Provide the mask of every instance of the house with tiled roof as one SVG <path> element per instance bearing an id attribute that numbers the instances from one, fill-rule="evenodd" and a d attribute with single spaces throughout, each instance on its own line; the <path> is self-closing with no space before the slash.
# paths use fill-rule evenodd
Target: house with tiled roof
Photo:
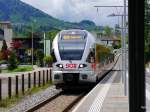
<path id="1" fill-rule="evenodd" d="M 114 35 L 110 36 L 106 36 L 101 34 L 97 34 L 97 38 L 104 44 L 110 46 L 118 45 L 121 40 L 119 39 L 115 36 Z"/>

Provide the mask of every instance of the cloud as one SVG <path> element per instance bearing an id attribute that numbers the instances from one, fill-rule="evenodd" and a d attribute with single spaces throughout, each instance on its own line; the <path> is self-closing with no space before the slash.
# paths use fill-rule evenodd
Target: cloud
<path id="1" fill-rule="evenodd" d="M 87 0 L 22 0 L 22 1 L 31 5 L 43 11 L 56 18 L 61 19 L 66 21 L 77 22 L 81 21 L 82 20 L 86 19 L 94 21 L 97 25 L 109 25 L 113 26 L 114 24 L 118 23 L 118 21 L 117 17 L 109 18 L 107 16 L 112 13 L 121 13 L 120 8 L 98 8 L 98 13 L 97 10 L 94 6 L 97 5 L 123 5 L 123 0 Z"/>

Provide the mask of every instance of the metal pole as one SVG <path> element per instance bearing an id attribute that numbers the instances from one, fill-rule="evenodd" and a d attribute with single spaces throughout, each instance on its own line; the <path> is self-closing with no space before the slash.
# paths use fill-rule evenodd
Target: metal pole
<path id="1" fill-rule="evenodd" d="M 34 58 L 33 54 L 34 48 L 34 39 L 33 41 L 34 35 L 34 24 L 36 21 L 37 20 L 33 20 L 32 27 L 32 68 L 33 66 L 34 62 L 33 64 Z"/>
<path id="2" fill-rule="evenodd" d="M 46 37 L 45 39 L 46 35 L 45 37 L 45 31 L 44 33 L 44 56 L 46 56 Z"/>
<path id="3" fill-rule="evenodd" d="M 146 102 L 145 89 L 146 91 L 145 84 L 145 74 L 144 55 L 144 0 L 130 0 L 128 1 L 129 7 L 129 112 L 146 112 Z"/>
<path id="4" fill-rule="evenodd" d="M 123 7 L 125 6 L 114 6 L 116 5 L 112 6 L 103 6 L 105 5 L 101 6 L 100 5 L 98 6 L 93 6 L 97 8 L 100 7 L 120 7 L 118 8 Z M 127 5 L 126 7 L 128 7 Z"/>
<path id="5" fill-rule="evenodd" d="M 122 83 L 124 83 L 124 77 L 123 73 L 124 69 L 124 65 L 123 61 L 124 63 L 123 54 L 123 14 L 121 17 L 122 20 L 121 21 L 122 25 L 121 34 L 122 39 L 121 37 L 122 42 L 121 40 L 122 48 Z"/>
<path id="6" fill-rule="evenodd" d="M 46 42 L 45 35 L 45 31 L 43 37 L 44 35 L 44 56 L 46 56 Z M 45 62 L 44 61 L 44 66 L 46 66 Z"/>
<path id="7" fill-rule="evenodd" d="M 0 102 L 2 99 L 2 79 L 0 79 Z"/>
<path id="8" fill-rule="evenodd" d="M 33 22 L 32 24 L 32 69 L 33 67 Z"/>
<path id="9" fill-rule="evenodd" d="M 126 28 L 123 28 L 123 35 L 122 40 L 123 44 L 122 48 L 123 62 L 123 76 L 124 90 L 124 94 L 126 97 L 127 93 L 127 87 L 126 83 L 127 85 L 126 80 L 126 67 L 125 66 L 126 62 L 126 58 L 125 54 L 126 56 L 125 52 L 126 48 L 125 49 L 126 44 L 125 40 L 126 42 L 125 35 L 125 30 L 124 29 Z M 124 16 L 124 14 L 122 17 L 123 20 Z M 122 21 L 122 25 L 123 23 L 125 21 Z"/>
<path id="10" fill-rule="evenodd" d="M 124 68 L 125 72 L 124 70 L 125 82 L 124 81 L 125 89 L 125 97 L 127 94 L 127 78 L 126 80 L 127 76 L 126 71 L 127 70 L 126 65 L 126 57 L 127 59 L 126 54 L 126 0 L 124 0 L 124 58 L 125 56 L 124 60 L 125 58 L 124 63 Z"/>

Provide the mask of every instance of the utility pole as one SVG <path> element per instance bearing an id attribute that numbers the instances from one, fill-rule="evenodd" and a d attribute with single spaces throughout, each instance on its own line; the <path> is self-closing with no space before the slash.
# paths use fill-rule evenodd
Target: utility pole
<path id="1" fill-rule="evenodd" d="M 145 84 L 146 82 L 145 77 L 145 73 L 144 54 L 144 0 L 130 0 L 128 1 L 129 7 L 129 66 L 130 64 L 129 69 L 129 112 L 146 112 L 146 109 L 148 106 L 146 108 L 146 90 Z M 148 109 L 147 111 L 148 112 Z"/>
<path id="2" fill-rule="evenodd" d="M 44 35 L 44 56 L 46 56 L 46 40 L 45 31 L 43 37 Z"/>
<path id="3" fill-rule="evenodd" d="M 33 22 L 32 25 L 32 69 L 33 67 L 33 35 L 34 37 L 33 28 Z"/>
<path id="4" fill-rule="evenodd" d="M 121 16 L 122 18 L 122 31 L 121 29 L 122 33 L 122 76 L 124 84 L 124 94 L 127 95 L 127 87 L 126 72 L 126 38 L 125 40 L 126 36 L 126 29 L 125 31 L 126 27 L 125 29 L 126 23 L 126 15 L 127 17 L 126 12 L 126 6 L 127 8 L 126 4 L 126 0 L 124 0 L 124 6 L 93 6 L 97 8 L 99 7 L 103 7 L 107 8 L 114 7 L 120 7 L 124 8 L 124 14 L 120 15 L 115 15 L 117 14 L 108 15 L 111 16 Z"/>
<path id="5" fill-rule="evenodd" d="M 125 37 L 125 31 L 123 31 L 127 28 L 124 27 L 124 16 L 126 17 L 128 15 L 123 15 L 111 14 L 112 15 L 108 15 L 113 17 L 117 16 L 121 16 L 122 21 L 120 22 L 122 23 L 121 26 L 121 30 L 122 44 L 121 42 L 122 46 L 122 51 L 121 49 L 122 53 L 122 81 L 124 84 L 124 93 L 126 97 L 127 93 L 127 81 L 126 83 L 127 79 L 126 81 L 127 76 L 126 78 L 126 71 L 125 73 L 126 69 L 125 63 L 126 59 L 125 54 L 126 56 L 125 51 L 125 44 L 126 46 Z"/>
<path id="6" fill-rule="evenodd" d="M 127 77 L 126 70 L 127 70 L 126 63 L 127 59 L 126 61 L 127 57 L 126 44 L 126 0 L 124 0 L 124 42 L 123 40 L 124 44 L 124 59 L 125 57 L 124 62 L 124 67 L 125 65 L 124 69 L 125 68 L 124 72 L 125 78 L 125 80 L 124 80 L 126 88 L 125 89 L 125 95 L 129 94 L 127 92 L 127 79 L 126 81 Z"/>
<path id="7" fill-rule="evenodd" d="M 34 36 L 34 24 L 36 21 L 37 20 L 33 20 L 32 26 L 32 67 L 33 69 L 34 59 L 34 54 L 33 56 L 34 49 L 34 45 L 33 44 L 34 44 L 33 40 Z"/>
<path id="8" fill-rule="evenodd" d="M 46 55 L 46 40 L 45 31 L 43 35 L 44 37 L 44 58 Z M 46 66 L 45 62 L 44 61 L 44 66 Z"/>

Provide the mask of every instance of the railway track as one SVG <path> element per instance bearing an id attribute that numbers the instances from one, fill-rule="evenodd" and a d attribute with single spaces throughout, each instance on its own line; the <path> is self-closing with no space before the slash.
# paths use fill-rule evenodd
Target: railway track
<path id="1" fill-rule="evenodd" d="M 47 101 L 42 102 L 39 104 L 28 110 L 26 111 L 29 112 L 69 112 L 72 107 L 76 104 L 85 96 L 87 92 L 73 92 L 71 93 L 61 92 L 57 94 L 51 98 L 46 100 Z"/>
<path id="2" fill-rule="evenodd" d="M 49 102 L 61 95 L 62 91 L 60 91 L 60 92 L 56 94 L 52 97 L 48 99 L 46 99 L 46 100 L 41 102 L 33 107 L 29 108 L 31 109 L 26 110 L 26 112 L 32 112 L 40 108 Z"/>
<path id="3" fill-rule="evenodd" d="M 71 93 L 67 92 L 67 93 L 62 91 L 59 93 L 50 98 L 45 101 L 40 103 L 40 104 L 37 105 L 32 108 L 29 109 L 25 112 L 70 112 L 73 107 L 88 93 L 91 88 L 88 91 L 87 89 L 85 93 L 85 91 L 79 92 L 75 92 Z M 104 76 L 99 80 L 99 82 L 112 71 L 113 70 L 109 70 L 109 71 L 104 74 L 106 75 L 102 75 Z"/>

